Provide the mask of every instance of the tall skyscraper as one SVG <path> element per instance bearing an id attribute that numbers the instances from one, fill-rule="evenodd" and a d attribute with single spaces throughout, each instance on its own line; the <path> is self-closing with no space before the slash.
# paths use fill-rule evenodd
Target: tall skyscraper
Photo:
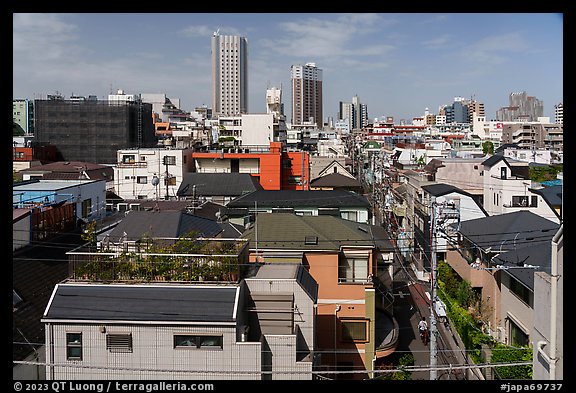
<path id="1" fill-rule="evenodd" d="M 316 123 L 320 129 L 323 125 L 322 85 L 322 70 L 316 67 L 316 63 L 307 63 L 304 65 L 294 65 L 291 67 L 292 89 L 292 124 L 300 124 L 311 121 Z"/>
<path id="2" fill-rule="evenodd" d="M 514 121 L 521 120 L 534 122 L 538 121 L 538 117 L 543 117 L 543 101 L 540 100 L 533 96 L 528 96 L 526 92 L 512 92 L 509 97 L 509 106 L 500 108 L 496 113 L 496 120 L 501 121 Z"/>
<path id="3" fill-rule="evenodd" d="M 212 37 L 212 106 L 213 114 L 217 116 L 219 115 L 230 116 L 248 112 L 248 80 L 247 41 L 245 37 L 238 36 L 222 35 L 222 36 L 215 32 Z"/>
<path id="4" fill-rule="evenodd" d="M 554 106 L 555 112 L 555 123 L 563 125 L 563 103 L 560 103 Z"/>

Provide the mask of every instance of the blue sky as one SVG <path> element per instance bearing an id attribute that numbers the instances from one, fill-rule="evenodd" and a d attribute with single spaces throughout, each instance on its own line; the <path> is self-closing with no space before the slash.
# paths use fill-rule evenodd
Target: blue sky
<path id="1" fill-rule="evenodd" d="M 451 103 L 456 96 L 476 99 L 484 103 L 488 119 L 493 119 L 498 108 L 508 105 L 509 93 L 523 91 L 544 101 L 544 115 L 553 118 L 554 105 L 563 101 L 563 15 L 556 13 L 402 13 L 382 14 L 295 13 L 63 13 L 59 14 L 13 13 L 13 98 L 42 98 L 57 91 L 64 95 L 94 95 L 105 100 L 110 92 L 122 88 L 127 94 L 164 93 L 169 97 L 181 99 L 181 108 L 188 111 L 199 105 L 211 105 L 211 36 L 218 28 L 221 35 L 242 35 L 248 39 L 249 113 L 264 113 L 266 87 L 281 87 L 285 111 L 290 122 L 290 65 L 313 62 L 323 70 L 324 115 L 336 118 L 339 101 L 350 102 L 355 94 L 367 105 L 369 118 L 393 115 L 396 121 L 423 115 L 425 108 L 436 114 L 440 105 Z"/>

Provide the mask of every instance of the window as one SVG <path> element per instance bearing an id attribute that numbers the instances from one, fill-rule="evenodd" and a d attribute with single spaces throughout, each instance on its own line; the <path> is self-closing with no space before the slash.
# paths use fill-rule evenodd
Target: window
<path id="1" fill-rule="evenodd" d="M 92 213 L 91 209 L 92 205 L 90 197 L 89 199 L 84 200 L 82 203 L 82 217 L 84 218 L 88 216 Z"/>
<path id="2" fill-rule="evenodd" d="M 512 277 L 510 275 L 510 288 L 511 292 L 515 294 L 517 296 L 525 303 L 531 306 L 532 305 L 530 301 L 530 291 L 528 288 Z"/>
<path id="3" fill-rule="evenodd" d="M 174 348 L 184 348 L 221 349 L 223 348 L 223 337 L 220 335 L 215 336 L 213 335 L 174 335 Z"/>
<path id="4" fill-rule="evenodd" d="M 340 337 L 340 341 L 351 342 L 369 342 L 369 329 L 368 331 L 369 324 L 369 320 L 362 319 L 360 320 L 341 320 Z"/>
<path id="5" fill-rule="evenodd" d="M 297 176 L 289 176 L 288 179 L 288 184 L 300 184 L 301 182 L 301 177 Z"/>
<path id="6" fill-rule="evenodd" d="M 175 176 L 171 176 L 169 177 L 164 179 L 164 185 L 175 186 L 176 184 L 176 178 Z"/>
<path id="7" fill-rule="evenodd" d="M 354 221 L 358 221 L 358 212 L 354 211 L 342 211 L 341 214 L 341 218 L 348 220 Z"/>
<path id="8" fill-rule="evenodd" d="M 176 157 L 174 156 L 164 156 L 163 159 L 163 164 L 166 165 L 176 165 Z"/>
<path id="9" fill-rule="evenodd" d="M 133 353 L 132 334 L 106 334 L 106 348 L 109 352 L 114 353 Z"/>
<path id="10" fill-rule="evenodd" d="M 527 207 L 528 205 L 528 196 L 512 196 L 512 206 L 515 207 Z"/>
<path id="11" fill-rule="evenodd" d="M 339 269 L 338 282 L 366 283 L 368 276 L 368 257 L 347 257 L 342 255 L 339 259 Z"/>
<path id="12" fill-rule="evenodd" d="M 67 360 L 82 360 L 82 333 L 66 333 L 66 354 Z"/>
<path id="13" fill-rule="evenodd" d="M 147 184 L 147 176 L 137 176 L 137 183 L 140 184 Z"/>
<path id="14" fill-rule="evenodd" d="M 511 345 L 516 346 L 529 346 L 529 339 L 525 332 L 519 327 L 509 318 L 510 326 L 510 331 L 509 340 Z"/>
<path id="15" fill-rule="evenodd" d="M 122 163 L 134 163 L 135 161 L 135 155 L 123 155 L 122 158 Z"/>

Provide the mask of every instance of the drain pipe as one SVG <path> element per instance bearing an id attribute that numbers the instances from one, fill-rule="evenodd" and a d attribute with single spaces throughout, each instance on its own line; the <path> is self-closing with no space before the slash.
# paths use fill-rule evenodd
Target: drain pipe
<path id="1" fill-rule="evenodd" d="M 550 314 L 550 334 L 549 339 L 550 343 L 549 350 L 550 355 L 546 354 L 543 349 L 548 343 L 545 341 L 538 341 L 537 343 L 538 353 L 545 359 L 549 366 L 549 379 L 554 380 L 556 379 L 557 345 L 557 309 L 558 273 L 558 263 L 557 258 L 558 242 L 562 239 L 563 231 L 563 227 L 562 224 L 552 240 L 551 261 L 551 273 Z"/>

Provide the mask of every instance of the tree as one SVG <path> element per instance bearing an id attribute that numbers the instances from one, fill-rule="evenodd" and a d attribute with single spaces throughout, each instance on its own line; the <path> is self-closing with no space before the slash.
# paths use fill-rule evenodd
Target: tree
<path id="1" fill-rule="evenodd" d="M 494 154 L 494 146 L 493 142 L 489 141 L 486 141 L 482 143 L 483 154 L 489 154 L 491 155 Z"/>

